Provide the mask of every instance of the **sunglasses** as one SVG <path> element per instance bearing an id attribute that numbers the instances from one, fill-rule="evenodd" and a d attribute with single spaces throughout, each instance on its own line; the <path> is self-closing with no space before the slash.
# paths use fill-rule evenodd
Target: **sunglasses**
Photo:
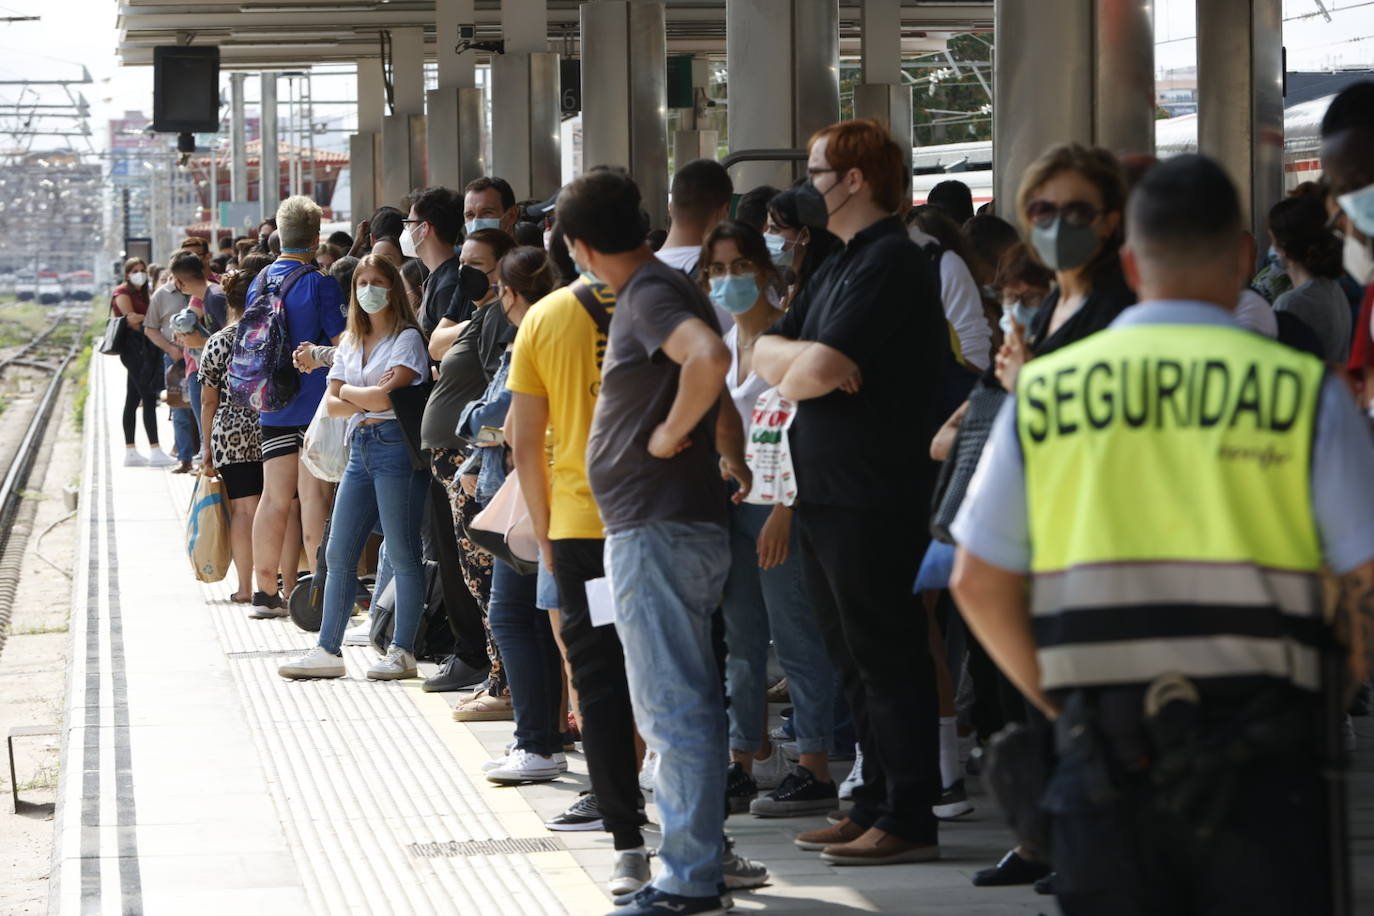
<path id="1" fill-rule="evenodd" d="M 1101 213 L 1098 207 L 1087 201 L 1070 201 L 1061 205 L 1047 200 L 1037 199 L 1028 204 L 1026 210 L 1027 220 L 1041 228 L 1046 228 L 1061 216 L 1064 223 L 1071 226 L 1087 226 L 1094 222 Z"/>

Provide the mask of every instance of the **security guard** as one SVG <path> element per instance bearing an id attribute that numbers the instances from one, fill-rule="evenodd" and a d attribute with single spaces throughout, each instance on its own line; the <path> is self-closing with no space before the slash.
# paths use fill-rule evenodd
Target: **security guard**
<path id="1" fill-rule="evenodd" d="M 1220 166 L 1202 156 L 1171 158 L 1147 173 L 1129 200 L 1123 265 L 1141 300 L 1102 332 L 1026 365 L 1013 402 L 1003 409 L 954 529 L 960 545 L 952 587 L 971 628 L 1008 676 L 1054 722 L 1055 767 L 1039 803 L 1049 812 L 1056 891 L 1065 914 L 1327 914 L 1340 904 L 1330 878 L 1326 791 L 1321 777 L 1323 726 L 1340 704 L 1322 705 L 1335 689 L 1321 671 L 1333 628 L 1324 625 L 1318 575 L 1327 564 L 1348 584 L 1333 632 L 1363 634 L 1374 616 L 1374 441 L 1348 394 L 1317 360 L 1239 327 L 1230 316 L 1249 271 L 1236 190 Z"/>

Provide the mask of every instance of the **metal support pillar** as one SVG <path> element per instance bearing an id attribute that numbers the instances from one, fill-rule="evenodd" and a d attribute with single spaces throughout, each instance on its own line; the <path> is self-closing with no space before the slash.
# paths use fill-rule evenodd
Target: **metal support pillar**
<path id="1" fill-rule="evenodd" d="M 358 60 L 356 78 L 357 112 L 358 132 L 349 138 L 350 164 L 350 197 L 351 217 L 354 223 L 369 218 L 382 198 L 380 183 L 381 134 L 384 105 L 384 85 L 381 61 L 375 57 Z"/>
<path id="2" fill-rule="evenodd" d="M 475 52 L 456 53 L 460 27 L 475 23 L 475 0 L 448 0 L 436 4 L 436 41 L 438 53 L 438 88 L 427 93 L 427 120 L 428 178 L 430 183 L 459 190 L 485 171 L 485 125 L 483 95 L 476 87 Z"/>
<path id="3" fill-rule="evenodd" d="M 1218 160 L 1228 170 L 1239 191 L 1243 221 L 1259 239 L 1264 237 L 1269 208 L 1282 197 L 1284 185 L 1283 158 L 1284 131 L 1282 29 L 1282 0 L 1210 0 L 1197 6 L 1197 45 L 1207 51 L 1198 55 L 1198 134 L 1200 151 Z"/>
<path id="4" fill-rule="evenodd" d="M 587 166 L 609 165 L 625 167 L 638 184 L 652 227 L 667 226 L 666 34 L 663 2 L 603 0 L 581 6 L 583 163 Z"/>
<path id="5" fill-rule="evenodd" d="M 559 54 L 546 52 L 548 15 L 545 0 L 506 0 L 501 4 L 502 26 L 506 53 L 493 58 L 491 71 L 492 115 L 492 162 L 487 164 L 492 173 L 508 180 L 517 198 L 548 197 L 561 186 L 561 119 Z"/>
<path id="6" fill-rule="evenodd" d="M 813 133 L 839 119 L 838 56 L 838 10 L 836 0 L 727 0 L 726 29 L 729 94 L 728 121 L 731 152 L 752 149 L 804 148 Z M 800 169 L 792 163 L 759 162 L 738 164 L 732 172 L 737 190 L 743 192 L 763 183 L 786 188 Z"/>
<path id="7" fill-rule="evenodd" d="M 274 218 L 280 201 L 280 165 L 277 108 L 277 74 L 273 72 L 261 74 L 260 113 L 261 135 L 260 162 L 260 185 L 259 194 L 263 219 Z"/>
<path id="8" fill-rule="evenodd" d="M 912 135 L 911 89 L 902 82 L 901 55 L 901 0 L 863 0 L 861 11 L 861 41 L 862 47 L 861 84 L 855 87 L 854 96 L 855 117 L 873 118 L 885 123 L 900 146 L 909 153 Z"/>
<path id="9" fill-rule="evenodd" d="M 393 112 L 384 116 L 381 131 L 381 197 L 378 204 L 401 207 L 404 199 L 411 191 L 426 186 L 426 134 L 424 110 L 423 73 L 424 56 L 423 31 L 417 27 L 392 30 L 392 66 Z"/>
<path id="10" fill-rule="evenodd" d="M 1015 223 L 1015 198 L 1024 170 L 1050 146 L 1069 141 L 1102 146 L 1118 153 L 1153 151 L 1154 94 L 1153 67 L 1152 0 L 999 0 L 995 8 L 996 33 L 1017 36 L 1016 41 L 999 43 L 994 65 L 994 118 L 995 197 L 998 214 Z M 1052 56 L 1041 52 L 1047 46 L 1056 48 Z M 1054 106 L 1043 105 L 1046 98 L 1056 99 Z"/>
<path id="11" fill-rule="evenodd" d="M 246 74 L 242 72 L 232 72 L 230 76 L 231 106 L 230 117 L 230 136 L 231 200 L 236 203 L 248 201 L 248 179 L 246 149 L 246 129 L 244 85 Z"/>

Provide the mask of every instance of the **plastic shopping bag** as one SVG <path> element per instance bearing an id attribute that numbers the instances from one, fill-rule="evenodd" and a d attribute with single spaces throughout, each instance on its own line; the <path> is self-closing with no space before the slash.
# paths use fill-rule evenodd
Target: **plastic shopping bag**
<path id="1" fill-rule="evenodd" d="M 186 526 L 187 552 L 196 577 L 199 581 L 211 583 L 223 580 L 228 573 L 231 557 L 229 530 L 229 513 L 227 496 L 222 478 L 200 475 L 196 480 Z"/>
<path id="2" fill-rule="evenodd" d="M 788 437 L 788 432 L 796 415 L 796 405 L 779 394 L 775 387 L 760 395 L 753 409 L 746 442 L 746 462 L 752 474 L 753 485 L 745 501 L 754 504 L 791 506 L 796 500 L 796 484 Z"/>
<path id="3" fill-rule="evenodd" d="M 326 410 L 326 399 L 322 398 L 314 416 L 305 433 L 301 457 L 306 467 L 313 476 L 322 480 L 336 483 L 341 480 L 348 463 L 347 418 L 330 417 Z"/>

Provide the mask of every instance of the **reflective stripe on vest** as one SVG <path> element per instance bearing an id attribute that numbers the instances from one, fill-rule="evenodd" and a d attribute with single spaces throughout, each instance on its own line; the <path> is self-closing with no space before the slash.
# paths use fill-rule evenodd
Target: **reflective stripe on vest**
<path id="1" fill-rule="evenodd" d="M 1323 560 L 1310 498 L 1311 447 L 1324 366 L 1317 360 L 1245 330 L 1213 325 L 1136 325 L 1106 331 L 1028 364 L 1021 372 L 1017 395 L 1017 429 L 1025 463 L 1033 577 L 1032 607 L 1044 688 L 1140 683 L 1174 670 L 1196 678 L 1272 676 L 1316 690 L 1321 618 L 1316 576 Z"/>

